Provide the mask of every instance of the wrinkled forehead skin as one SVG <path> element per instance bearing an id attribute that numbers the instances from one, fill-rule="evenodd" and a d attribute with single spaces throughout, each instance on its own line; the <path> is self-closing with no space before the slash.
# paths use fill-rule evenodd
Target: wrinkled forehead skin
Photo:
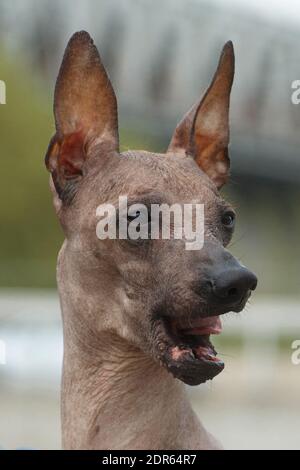
<path id="1" fill-rule="evenodd" d="M 186 157 L 184 158 L 180 155 L 168 155 L 142 151 L 127 151 L 111 161 L 104 167 L 97 169 L 97 165 L 92 170 L 86 179 L 82 183 L 71 206 L 66 213 L 68 220 L 68 226 L 72 226 L 71 231 L 78 232 L 82 230 L 93 228 L 97 223 L 96 210 L 100 204 L 109 203 L 117 205 L 119 196 L 127 196 L 128 201 L 141 202 L 148 198 L 154 203 L 183 204 L 195 203 L 204 205 L 204 212 L 213 217 L 214 209 L 224 203 L 215 185 L 199 167 L 193 158 Z M 101 162 L 99 156 L 95 155 L 95 159 Z"/>

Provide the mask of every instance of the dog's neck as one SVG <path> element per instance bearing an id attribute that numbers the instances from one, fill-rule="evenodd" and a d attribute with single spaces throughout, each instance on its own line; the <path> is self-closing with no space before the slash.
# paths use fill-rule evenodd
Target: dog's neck
<path id="1" fill-rule="evenodd" d="M 174 378 L 161 366 L 140 350 L 118 335 L 109 331 L 96 332 L 96 328 L 90 328 L 86 320 L 88 307 L 79 300 L 80 295 L 75 297 L 72 287 L 73 278 L 67 281 L 58 276 L 64 327 L 64 356 L 62 390 L 62 422 L 63 448 L 68 449 L 202 449 L 218 448 L 218 444 L 210 434 L 206 432 L 194 413 L 187 398 L 184 384 Z M 69 264 L 64 259 L 63 269 Z"/>
<path id="2" fill-rule="evenodd" d="M 203 449 L 216 447 L 215 441 L 202 427 L 191 408 L 185 392 L 184 385 L 170 376 L 165 370 L 141 352 L 114 335 L 108 333 L 101 336 L 97 347 L 92 343 L 96 338 L 91 338 L 91 343 L 87 348 L 85 342 L 87 338 L 83 336 L 74 340 L 73 329 L 65 326 L 64 333 L 65 341 L 62 400 L 63 447 L 67 449 L 186 449 L 199 448 Z"/>

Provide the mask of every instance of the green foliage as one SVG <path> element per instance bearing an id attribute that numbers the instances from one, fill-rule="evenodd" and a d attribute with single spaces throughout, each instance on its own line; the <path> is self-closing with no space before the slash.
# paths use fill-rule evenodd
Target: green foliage
<path id="1" fill-rule="evenodd" d="M 49 138 L 53 132 L 53 123 L 50 100 L 42 94 L 39 83 L 32 78 L 26 69 L 21 66 L 17 67 L 2 61 L 0 69 L 1 79 L 5 81 L 7 90 L 6 105 L 0 106 L 0 130 L 1 174 L 0 197 L 1 231 L 0 260 L 0 285 L 9 286 L 40 286 L 55 285 L 55 258 L 62 236 L 60 229 L 54 215 L 48 187 L 48 175 L 44 165 L 44 156 Z"/>

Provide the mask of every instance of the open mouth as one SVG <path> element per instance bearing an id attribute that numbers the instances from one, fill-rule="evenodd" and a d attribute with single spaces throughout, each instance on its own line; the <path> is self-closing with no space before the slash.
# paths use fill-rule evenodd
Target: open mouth
<path id="1" fill-rule="evenodd" d="M 204 318 L 199 317 L 188 322 L 182 320 L 168 319 L 164 318 L 160 323 L 159 327 L 160 331 L 160 359 L 170 372 L 177 378 L 190 385 L 197 385 L 213 378 L 221 372 L 224 368 L 224 362 L 217 357 L 217 353 L 210 340 L 210 336 L 220 334 L 222 330 L 222 324 L 219 316 L 213 316 Z"/>

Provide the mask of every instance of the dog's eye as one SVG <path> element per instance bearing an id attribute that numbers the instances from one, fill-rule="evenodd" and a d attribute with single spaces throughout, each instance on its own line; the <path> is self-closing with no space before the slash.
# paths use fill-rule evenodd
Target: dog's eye
<path id="1" fill-rule="evenodd" d="M 135 246 L 148 240 L 149 240 L 151 232 L 150 229 L 150 224 L 151 220 L 149 212 L 142 209 L 141 210 L 137 209 L 132 211 L 127 214 L 127 224 L 128 222 L 127 231 L 127 240 Z"/>
<path id="2" fill-rule="evenodd" d="M 139 218 L 140 218 L 140 223 L 143 224 L 150 224 L 151 220 L 151 216 L 149 212 L 149 210 L 146 214 L 142 211 L 138 210 L 137 209 L 134 213 L 130 214 L 128 212 L 127 216 L 127 220 L 129 223 Z"/>
<path id="3" fill-rule="evenodd" d="M 234 226 L 235 220 L 235 214 L 231 211 L 227 211 L 222 215 L 222 219 L 221 220 L 223 225 L 228 228 L 232 228 Z"/>
<path id="4" fill-rule="evenodd" d="M 127 218 L 128 222 L 130 222 L 136 219 L 140 216 L 140 211 L 138 210 L 133 214 L 127 214 Z"/>

